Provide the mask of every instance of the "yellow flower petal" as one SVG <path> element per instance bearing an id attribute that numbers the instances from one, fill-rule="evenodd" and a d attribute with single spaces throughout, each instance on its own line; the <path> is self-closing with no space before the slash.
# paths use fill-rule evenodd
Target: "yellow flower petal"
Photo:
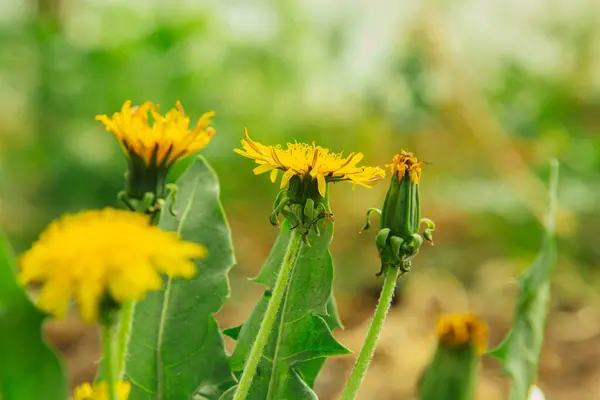
<path id="1" fill-rule="evenodd" d="M 285 188 L 292 176 L 296 175 L 302 178 L 308 176 L 318 180 L 319 192 L 322 196 L 326 191 L 326 183 L 332 181 L 346 181 L 353 184 L 367 187 L 379 181 L 385 177 L 385 170 L 375 167 L 359 167 L 355 166 L 364 158 L 362 153 L 351 154 L 347 157 L 343 157 L 341 153 L 337 154 L 314 144 L 294 143 L 288 143 L 286 150 L 279 146 L 267 146 L 252 140 L 245 129 L 244 138 L 241 142 L 243 149 L 233 149 L 236 153 L 256 161 L 260 166 L 254 169 L 255 174 L 272 171 L 270 177 L 274 183 L 277 178 L 277 170 L 283 170 L 284 174 L 281 183 L 281 189 Z"/>
<path id="2" fill-rule="evenodd" d="M 266 172 L 273 170 L 275 167 L 269 164 L 264 164 L 254 168 L 253 172 L 255 175 L 259 175 Z"/>
<path id="3" fill-rule="evenodd" d="M 106 382 L 101 382 L 93 386 L 89 383 L 85 383 L 77 387 L 74 392 L 74 400 L 109 400 L 108 390 L 108 386 Z M 127 400 L 130 393 L 131 387 L 129 382 L 119 381 L 116 385 L 116 393 L 120 400 Z"/>
<path id="4" fill-rule="evenodd" d="M 439 340 L 442 343 L 449 346 L 459 346 L 471 343 L 474 345 L 479 354 L 484 354 L 487 344 L 487 339 L 488 329 L 487 325 L 473 314 L 468 313 L 466 314 L 448 314 L 439 318 L 436 329 Z"/>
<path id="5" fill-rule="evenodd" d="M 134 154 L 142 158 L 148 166 L 161 166 L 168 167 L 178 159 L 187 156 L 204 148 L 210 141 L 215 132 L 214 128 L 210 127 L 211 119 L 216 113 L 212 112 L 203 114 L 194 128 L 190 128 L 190 119 L 184 112 L 182 105 L 178 100 L 175 108 L 170 110 L 163 116 L 157 112 L 158 105 L 148 101 L 137 107 L 132 108 L 130 99 L 124 103 L 120 112 L 114 113 L 111 118 L 106 115 L 97 115 L 95 119 L 104 124 L 105 128 L 114 134 L 128 155 Z M 149 124 L 148 113 L 152 114 L 153 123 Z"/>
<path id="6" fill-rule="evenodd" d="M 163 273 L 171 276 L 192 277 L 196 270 L 191 259 L 206 257 L 206 249 L 199 244 L 180 241 L 176 234 L 150 225 L 146 216 L 132 212 L 110 209 L 103 209 L 65 216 L 54 222 L 42 233 L 34 246 L 19 258 L 20 271 L 19 280 L 24 283 L 38 283 L 43 285 L 38 305 L 41 309 L 58 316 L 64 315 L 70 299 L 74 299 L 84 320 L 90 322 L 97 321 L 100 301 L 108 294 L 117 303 L 141 299 L 147 291 L 160 289 L 162 282 L 159 274 Z"/>
<path id="7" fill-rule="evenodd" d="M 273 169 L 270 174 L 270 179 L 272 183 L 275 183 L 277 179 L 278 174 L 278 170 L 277 169 Z"/>
<path id="8" fill-rule="evenodd" d="M 385 165 L 391 169 L 392 174 L 396 174 L 399 180 L 403 177 L 405 173 L 409 173 L 413 183 L 419 183 L 421 176 L 421 165 L 422 161 L 418 161 L 416 157 L 411 153 L 403 149 L 401 152 L 393 157 L 392 164 Z"/>
<path id="9" fill-rule="evenodd" d="M 317 175 L 318 187 L 319 194 L 323 197 L 325 197 L 326 191 L 326 182 L 325 177 L 321 174 Z"/>
<path id="10" fill-rule="evenodd" d="M 290 169 L 291 170 L 287 170 L 284 174 L 281 181 L 280 188 L 282 189 L 286 187 L 289 181 L 295 174 L 295 172 L 294 171 Z"/>

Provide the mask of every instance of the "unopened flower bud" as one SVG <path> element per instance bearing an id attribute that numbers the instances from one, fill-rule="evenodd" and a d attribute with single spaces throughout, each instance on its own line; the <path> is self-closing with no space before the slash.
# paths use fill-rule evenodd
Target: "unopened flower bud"
<path id="1" fill-rule="evenodd" d="M 382 269 L 379 276 L 387 265 L 399 268 L 404 271 L 409 270 L 411 261 L 418 252 L 424 239 L 433 245 L 433 237 L 432 233 L 435 229 L 435 225 L 430 219 L 420 219 L 420 205 L 419 184 L 421 177 L 421 162 L 411 153 L 403 150 L 394 157 L 391 164 L 386 166 L 391 168 L 392 175 L 382 210 L 371 209 L 367 210 L 367 222 L 363 230 L 370 228 L 370 214 L 376 212 L 380 214 L 380 231 L 376 238 L 376 242 L 382 263 Z M 422 223 L 427 224 L 422 236 L 419 232 L 419 228 Z"/>

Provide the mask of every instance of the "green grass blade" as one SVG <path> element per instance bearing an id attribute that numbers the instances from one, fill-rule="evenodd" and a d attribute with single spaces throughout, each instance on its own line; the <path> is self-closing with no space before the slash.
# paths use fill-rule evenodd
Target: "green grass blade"
<path id="1" fill-rule="evenodd" d="M 228 361 L 220 329 L 213 315 L 222 307 L 229 295 L 228 272 L 235 262 L 229 227 L 219 200 L 219 187 L 217 176 L 204 158 L 198 157 L 178 181 L 179 189 L 175 205 L 178 217 L 173 217 L 167 212 L 163 213 L 159 225 L 165 230 L 178 232 L 183 240 L 201 243 L 207 247 L 209 254 L 207 258 L 196 262 L 198 273 L 192 280 L 180 279 L 166 280 L 164 289 L 150 294 L 136 306 L 128 356 L 126 363 L 126 375 L 132 386 L 131 400 L 151 399 L 170 400 L 191 399 L 194 394 L 201 394 L 201 399 L 218 399 L 222 393 L 235 383 L 228 367 Z"/>
<path id="2" fill-rule="evenodd" d="M 18 285 L 15 279 L 13 256 L 6 238 L 0 233 L 0 324 L 2 335 L 0 342 L 0 398 L 7 400 L 29 400 L 34 399 L 63 400 L 67 399 L 67 381 L 60 362 L 55 353 L 42 339 L 42 324 L 44 315 L 32 305 L 22 287 Z"/>
<path id="3" fill-rule="evenodd" d="M 504 372 L 511 378 L 510 400 L 526 400 L 530 386 L 535 383 L 544 336 L 546 322 L 549 309 L 551 277 L 552 271 L 556 262 L 557 254 L 554 232 L 558 188 L 558 162 L 552 162 L 549 193 L 550 203 L 546 219 L 546 226 L 541 251 L 533 264 L 519 279 L 520 294 L 511 329 L 500 346 L 488 353 L 498 359 L 502 364 Z"/>

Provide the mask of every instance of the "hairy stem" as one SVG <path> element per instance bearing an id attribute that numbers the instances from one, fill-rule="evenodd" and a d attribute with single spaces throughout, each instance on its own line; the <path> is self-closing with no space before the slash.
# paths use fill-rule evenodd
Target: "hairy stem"
<path id="1" fill-rule="evenodd" d="M 108 321 L 104 321 L 102 325 L 103 357 L 104 357 L 104 378 L 107 384 L 108 396 L 108 400 L 118 400 L 116 392 L 116 376 L 114 350 L 113 345 L 113 326 L 114 324 Z"/>
<path id="2" fill-rule="evenodd" d="M 353 400 L 358 393 L 361 384 L 365 376 L 374 352 L 378 338 L 382 329 L 387 314 L 390 308 L 396 285 L 398 269 L 387 265 L 385 273 L 384 283 L 376 309 L 370 326 L 363 346 L 355 364 L 348 382 L 343 392 L 341 400 Z"/>
<path id="3" fill-rule="evenodd" d="M 298 229 L 294 229 L 291 233 L 289 244 L 270 299 L 258 333 L 249 355 L 235 394 L 232 400 L 242 400 L 246 398 L 250 389 L 252 381 L 256 371 L 275 321 L 291 274 L 298 258 L 298 256 L 303 245 L 302 239 L 302 235 Z"/>
<path id="4" fill-rule="evenodd" d="M 116 342 L 117 353 L 116 355 L 117 379 L 122 380 L 125 373 L 125 364 L 130 338 L 136 302 L 132 300 L 127 302 L 122 305 L 120 312 L 116 335 Z"/>

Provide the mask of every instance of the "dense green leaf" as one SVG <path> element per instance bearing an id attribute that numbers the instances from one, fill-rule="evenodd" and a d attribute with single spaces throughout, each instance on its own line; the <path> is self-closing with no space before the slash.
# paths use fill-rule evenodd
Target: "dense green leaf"
<path id="1" fill-rule="evenodd" d="M 554 232 L 555 216 L 557 200 L 558 172 L 558 163 L 553 164 L 550 186 L 550 205 L 547 216 L 546 229 L 541 250 L 535 262 L 519 279 L 520 294 L 511 329 L 502 344 L 489 353 L 501 362 L 504 370 L 511 379 L 510 400 L 526 400 L 531 385 L 535 383 L 544 335 L 547 316 L 549 311 L 551 274 L 556 261 L 557 254 Z"/>
<path id="2" fill-rule="evenodd" d="M 0 324 L 2 332 L 2 339 L 0 343 L 0 399 L 11 400 L 30 400 L 34 399 L 65 400 L 67 396 L 67 384 L 64 372 L 55 352 L 49 348 L 42 338 L 42 324 L 44 315 L 32 305 L 23 289 L 18 285 L 15 279 L 13 257 L 6 239 L 0 233 Z"/>
<path id="3" fill-rule="evenodd" d="M 285 294 L 284 300 L 252 384 L 248 399 L 292 400 L 317 399 L 311 387 L 327 356 L 350 353 L 347 349 L 337 342 L 331 333 L 332 328 L 341 327 L 332 295 L 333 265 L 329 248 L 333 232 L 333 225 L 329 222 L 318 237 L 313 233 L 308 237 L 312 247 L 303 246 Z M 229 331 L 232 337 L 239 333 L 237 345 L 230 359 L 230 365 L 233 373 L 240 374 L 260 326 L 265 311 L 290 238 L 290 224 L 285 220 L 280 234 L 263 268 L 254 281 L 268 287 L 247 321 L 237 333 L 236 328 Z M 221 399 L 231 399 L 235 389 L 231 389 Z"/>
<path id="4" fill-rule="evenodd" d="M 198 242 L 207 247 L 209 254 L 207 258 L 196 262 L 198 273 L 192 280 L 178 279 L 166 280 L 164 289 L 150 294 L 136 306 L 128 357 L 126 363 L 126 374 L 132 385 L 131 400 L 150 399 L 172 400 L 191 399 L 193 394 L 201 394 L 201 398 L 216 399 L 233 384 L 233 377 L 228 368 L 223 339 L 217 323 L 213 316 L 222 306 L 229 295 L 227 273 L 235 262 L 229 228 L 219 201 L 219 187 L 217 177 L 204 158 L 198 157 L 178 181 L 179 189 L 175 204 L 177 219 L 164 211 L 159 224 L 165 230 L 178 232 L 183 240 Z"/>

